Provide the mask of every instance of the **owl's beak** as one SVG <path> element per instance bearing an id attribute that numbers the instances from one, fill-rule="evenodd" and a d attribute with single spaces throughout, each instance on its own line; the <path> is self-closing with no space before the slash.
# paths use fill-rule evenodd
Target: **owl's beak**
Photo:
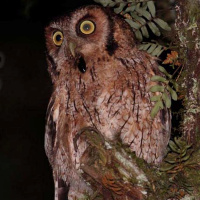
<path id="1" fill-rule="evenodd" d="M 76 53 L 75 50 L 76 48 L 76 44 L 72 42 L 69 42 L 69 49 L 73 57 L 75 57 Z"/>

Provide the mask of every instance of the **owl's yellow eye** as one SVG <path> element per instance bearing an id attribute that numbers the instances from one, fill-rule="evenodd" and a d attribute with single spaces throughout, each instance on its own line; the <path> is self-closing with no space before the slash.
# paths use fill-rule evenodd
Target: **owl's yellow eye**
<path id="1" fill-rule="evenodd" d="M 95 30 L 95 26 L 94 22 L 87 20 L 83 21 L 80 25 L 80 31 L 84 34 L 88 35 L 93 33 Z"/>
<path id="2" fill-rule="evenodd" d="M 58 31 L 56 31 L 53 35 L 53 41 L 56 46 L 61 46 L 63 41 L 63 36 L 62 32 Z"/>

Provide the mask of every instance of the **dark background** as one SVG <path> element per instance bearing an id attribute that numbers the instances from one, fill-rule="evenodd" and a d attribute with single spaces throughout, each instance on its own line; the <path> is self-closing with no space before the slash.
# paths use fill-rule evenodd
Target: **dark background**
<path id="1" fill-rule="evenodd" d="M 13 1 L 1 1 L 0 6 L 0 51 L 5 55 L 5 62 L 2 68 L 0 68 L 0 78 L 2 85 L 0 92 L 0 200 L 53 200 L 54 190 L 52 174 L 47 158 L 44 151 L 44 139 L 45 117 L 46 109 L 51 92 L 51 81 L 47 71 L 47 65 L 45 59 L 45 51 L 44 28 L 45 24 L 56 15 L 64 13 L 70 10 L 85 4 L 92 4 L 93 0 L 75 0 L 71 1 L 63 0 L 58 0 L 54 1 L 46 0 L 41 1 L 37 0 L 17 0 Z M 3 60 L 0 56 L 0 62 Z"/>

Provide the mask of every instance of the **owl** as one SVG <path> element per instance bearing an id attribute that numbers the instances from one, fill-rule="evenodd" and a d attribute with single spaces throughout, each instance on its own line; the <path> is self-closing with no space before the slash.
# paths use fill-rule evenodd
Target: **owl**
<path id="1" fill-rule="evenodd" d="M 115 141 L 119 136 L 123 144 L 128 146 L 132 152 L 135 152 L 136 156 L 144 159 L 149 163 L 158 164 L 162 161 L 170 137 L 171 121 L 170 111 L 167 109 L 160 110 L 153 120 L 150 113 L 155 103 L 149 99 L 154 95 L 148 90 L 157 83 L 151 81 L 151 77 L 159 73 L 157 70 L 158 65 L 155 59 L 146 53 L 138 49 L 132 30 L 122 17 L 115 14 L 109 9 L 94 5 L 79 8 L 73 12 L 57 18 L 48 25 L 45 30 L 48 70 L 51 76 L 53 85 L 53 90 L 48 107 L 45 140 L 45 150 L 50 163 L 52 167 L 55 185 L 55 200 L 62 200 L 67 199 L 71 200 L 80 198 L 84 192 L 91 194 L 92 190 L 84 181 L 80 175 L 80 158 L 87 146 L 86 142 L 82 141 L 78 141 L 78 150 L 76 149 L 73 141 L 80 130 L 86 127 L 92 127 L 99 131 L 107 141 Z"/>

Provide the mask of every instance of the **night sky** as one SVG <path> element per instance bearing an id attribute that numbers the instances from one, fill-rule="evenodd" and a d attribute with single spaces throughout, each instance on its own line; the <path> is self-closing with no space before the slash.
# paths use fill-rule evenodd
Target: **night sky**
<path id="1" fill-rule="evenodd" d="M 84 0 L 63 1 L 59 0 L 53 1 L 42 0 L 44 1 L 35 0 L 33 6 L 23 3 L 28 1 L 22 0 L 20 1 L 16 0 L 12 2 L 10 0 L 0 4 L 0 55 L 3 53 L 5 60 L 4 66 L 0 70 L 0 78 L 2 85 L 0 92 L 0 185 L 1 200 L 53 200 L 54 191 L 52 173 L 44 149 L 44 139 L 45 117 L 46 109 L 51 92 L 52 87 L 49 75 L 47 71 L 47 66 L 45 58 L 45 51 L 44 28 L 45 24 L 54 16 L 59 15 L 82 5 L 94 3 L 92 0 L 88 1 Z M 0 56 L 0 61 L 4 60 Z"/>

